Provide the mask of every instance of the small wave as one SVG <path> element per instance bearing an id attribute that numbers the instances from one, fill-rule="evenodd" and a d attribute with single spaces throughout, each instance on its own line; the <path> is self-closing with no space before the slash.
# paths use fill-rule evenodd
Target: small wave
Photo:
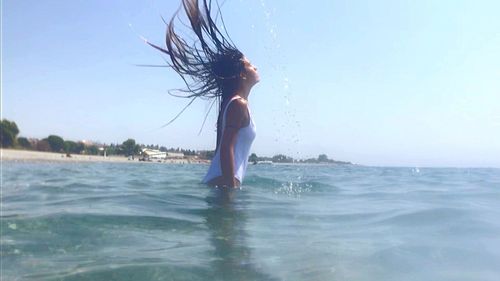
<path id="1" fill-rule="evenodd" d="M 66 190 L 81 189 L 91 189 L 96 187 L 96 186 L 91 184 L 79 182 L 73 182 L 66 184 L 60 187 Z"/>
<path id="2" fill-rule="evenodd" d="M 15 221 L 18 231 L 36 231 L 45 230 L 53 228 L 57 229 L 62 226 L 71 228 L 88 229 L 88 232 L 95 228 L 106 228 L 110 229 L 115 228 L 138 229 L 143 230 L 168 230 L 175 229 L 185 231 L 201 230 L 203 228 L 200 223 L 184 219 L 159 216 L 131 215 L 90 214 L 81 214 L 56 213 L 47 215 L 26 217 L 20 219 L 10 220 L 13 224 Z"/>
<path id="3" fill-rule="evenodd" d="M 247 178 L 244 184 L 249 187 L 254 187 L 263 188 L 267 190 L 271 189 L 275 194 L 298 195 L 305 193 L 316 192 L 335 192 L 339 190 L 339 188 L 333 185 L 316 181 L 285 180 L 285 181 L 267 177 L 257 176 L 254 176 Z"/>
<path id="4" fill-rule="evenodd" d="M 99 264 L 95 264 L 84 266 L 75 266 L 72 270 L 60 271 L 55 269 L 51 272 L 37 273 L 24 275 L 23 278 L 30 280 L 120 280 L 163 280 L 165 276 L 169 276 L 168 280 L 206 280 L 206 276 L 210 276 L 205 268 L 191 266 L 181 266 L 165 265 L 165 260 L 156 259 L 133 262 L 109 263 L 105 265 Z"/>
<path id="5" fill-rule="evenodd" d="M 454 221 L 458 220 L 462 218 L 466 215 L 466 211 L 453 208 L 435 208 L 431 209 L 411 212 L 394 216 L 391 217 L 378 222 L 378 223 L 382 223 L 395 224 L 402 226 L 429 225 L 438 225 L 443 222 L 450 221 Z"/>
<path id="6" fill-rule="evenodd" d="M 253 175 L 255 176 L 250 176 L 246 178 L 245 179 L 244 185 L 246 186 L 259 187 L 276 187 L 281 186 L 282 182 L 273 178 L 259 176 Z"/>
<path id="7" fill-rule="evenodd" d="M 113 201 L 121 199 L 127 199 L 132 198 L 133 194 L 124 193 L 119 195 L 112 195 L 112 194 L 96 196 L 79 196 L 76 198 L 66 198 L 50 201 L 45 203 L 46 206 L 78 206 L 85 205 L 88 203 L 95 203 L 104 200 Z"/>

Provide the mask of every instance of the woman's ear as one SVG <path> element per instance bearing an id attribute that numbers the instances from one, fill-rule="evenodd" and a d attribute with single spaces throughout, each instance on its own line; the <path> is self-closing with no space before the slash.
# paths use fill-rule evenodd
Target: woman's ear
<path id="1" fill-rule="evenodd" d="M 242 72 L 240 74 L 240 78 L 244 80 L 248 79 L 247 78 L 246 75 Z"/>

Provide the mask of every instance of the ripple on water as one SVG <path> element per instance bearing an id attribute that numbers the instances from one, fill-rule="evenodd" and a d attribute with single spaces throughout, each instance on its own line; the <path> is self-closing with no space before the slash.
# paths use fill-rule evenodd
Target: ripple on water
<path id="1" fill-rule="evenodd" d="M 300 165 L 250 166 L 242 190 L 225 193 L 199 184 L 207 166 L 194 166 L 91 163 L 66 165 L 59 163 L 10 163 L 4 166 L 4 180 L 2 188 L 2 260 L 5 280 L 166 280 L 349 280 L 495 280 L 492 276 L 500 276 L 500 240 L 497 235 L 500 230 L 500 191 L 498 187 L 500 170 L 420 169 L 418 173 L 409 168 L 383 168 Z"/>

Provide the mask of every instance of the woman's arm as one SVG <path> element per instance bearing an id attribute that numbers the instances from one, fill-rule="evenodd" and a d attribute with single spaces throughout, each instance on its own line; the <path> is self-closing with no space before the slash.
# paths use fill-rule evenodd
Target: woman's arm
<path id="1" fill-rule="evenodd" d="M 222 177 L 218 180 L 222 181 L 217 185 L 224 185 L 232 187 L 237 187 L 241 183 L 234 177 L 235 173 L 234 160 L 234 149 L 239 129 L 243 127 L 249 120 L 247 105 L 245 101 L 241 99 L 237 99 L 230 104 L 226 116 L 224 131 L 222 138 L 220 150 Z"/>

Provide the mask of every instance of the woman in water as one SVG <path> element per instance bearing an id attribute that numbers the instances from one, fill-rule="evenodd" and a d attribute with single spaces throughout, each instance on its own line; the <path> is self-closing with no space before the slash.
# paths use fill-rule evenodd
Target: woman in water
<path id="1" fill-rule="evenodd" d="M 222 34 L 211 16 L 211 1 L 202 0 L 200 6 L 197 0 L 182 0 L 183 8 L 190 23 L 190 27 L 196 36 L 196 42 L 189 43 L 175 32 L 174 21 L 178 11 L 167 25 L 166 38 L 166 47 L 162 48 L 148 42 L 148 44 L 166 54 L 170 60 L 167 64 L 181 76 L 188 88 L 182 92 L 187 93 L 184 97 L 192 99 L 188 106 L 198 98 L 209 99 L 218 104 L 217 137 L 216 151 L 203 182 L 211 186 L 228 187 L 239 187 L 243 180 L 246 170 L 251 145 L 255 137 L 255 127 L 248 106 L 248 99 L 251 89 L 260 80 L 257 70 L 243 54 L 234 45 L 227 34 Z"/>

